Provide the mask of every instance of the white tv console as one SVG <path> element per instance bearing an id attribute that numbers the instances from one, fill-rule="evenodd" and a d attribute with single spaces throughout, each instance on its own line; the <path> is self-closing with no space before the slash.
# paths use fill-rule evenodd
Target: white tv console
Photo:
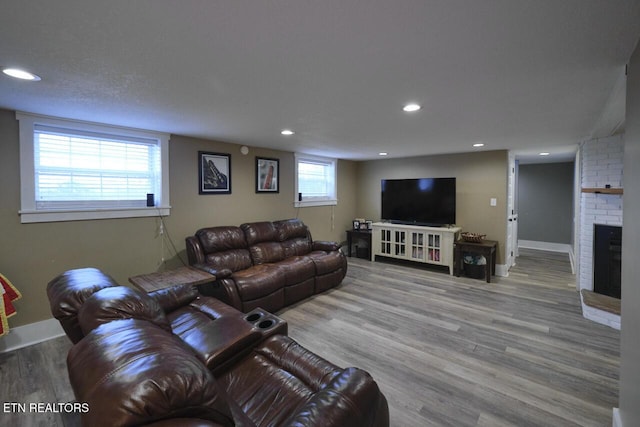
<path id="1" fill-rule="evenodd" d="M 371 260 L 375 261 L 375 256 L 380 256 L 438 265 L 448 266 L 450 274 L 454 275 L 454 244 L 461 229 L 460 227 L 431 227 L 377 222 L 372 224 L 372 243 Z"/>

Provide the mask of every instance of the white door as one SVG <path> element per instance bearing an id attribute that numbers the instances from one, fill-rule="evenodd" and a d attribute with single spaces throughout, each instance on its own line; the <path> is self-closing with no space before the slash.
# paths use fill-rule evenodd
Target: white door
<path id="1" fill-rule="evenodd" d="M 509 153 L 508 166 L 507 208 L 507 233 L 505 254 L 507 272 L 516 263 L 517 251 L 517 221 L 518 217 L 516 209 L 516 200 L 517 196 L 516 192 L 517 184 L 517 164 L 514 153 Z"/>

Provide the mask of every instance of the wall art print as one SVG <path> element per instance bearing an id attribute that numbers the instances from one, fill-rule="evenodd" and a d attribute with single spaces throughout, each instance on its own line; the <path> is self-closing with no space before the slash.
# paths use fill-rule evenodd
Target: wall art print
<path id="1" fill-rule="evenodd" d="M 199 169 L 199 194 L 231 194 L 231 154 L 218 153 L 198 151 Z"/>

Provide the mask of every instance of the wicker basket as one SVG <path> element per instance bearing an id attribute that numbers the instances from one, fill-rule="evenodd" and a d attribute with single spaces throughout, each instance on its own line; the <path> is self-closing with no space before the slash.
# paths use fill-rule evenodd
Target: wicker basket
<path id="1" fill-rule="evenodd" d="M 486 234 L 482 234 L 467 232 L 463 232 L 459 235 L 461 235 L 462 239 L 468 242 L 470 242 L 481 243 L 484 238 L 486 237 Z"/>

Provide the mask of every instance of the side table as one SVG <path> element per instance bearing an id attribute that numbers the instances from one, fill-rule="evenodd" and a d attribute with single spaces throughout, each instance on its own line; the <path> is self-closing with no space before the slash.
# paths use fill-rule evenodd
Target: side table
<path id="1" fill-rule="evenodd" d="M 129 282 L 139 289 L 146 292 L 151 292 L 180 284 L 196 286 L 215 281 L 216 276 L 193 267 L 185 266 L 176 269 L 135 276 L 129 278 Z"/>
<path id="2" fill-rule="evenodd" d="M 362 239 L 366 241 L 367 247 L 367 255 L 360 258 L 371 259 L 372 231 L 370 230 L 346 230 L 347 236 L 348 256 L 350 257 L 352 256 L 351 251 L 352 244 L 354 239 Z M 358 251 L 356 251 L 356 257 L 359 257 Z"/>
<path id="3" fill-rule="evenodd" d="M 487 262 L 485 266 L 486 283 L 490 283 L 491 275 L 495 275 L 497 246 L 498 241 L 484 240 L 481 242 L 469 242 L 461 239 L 455 242 L 454 258 L 455 260 L 455 276 L 459 276 L 463 268 L 463 253 L 467 252 L 478 255 L 482 255 L 486 258 Z"/>

